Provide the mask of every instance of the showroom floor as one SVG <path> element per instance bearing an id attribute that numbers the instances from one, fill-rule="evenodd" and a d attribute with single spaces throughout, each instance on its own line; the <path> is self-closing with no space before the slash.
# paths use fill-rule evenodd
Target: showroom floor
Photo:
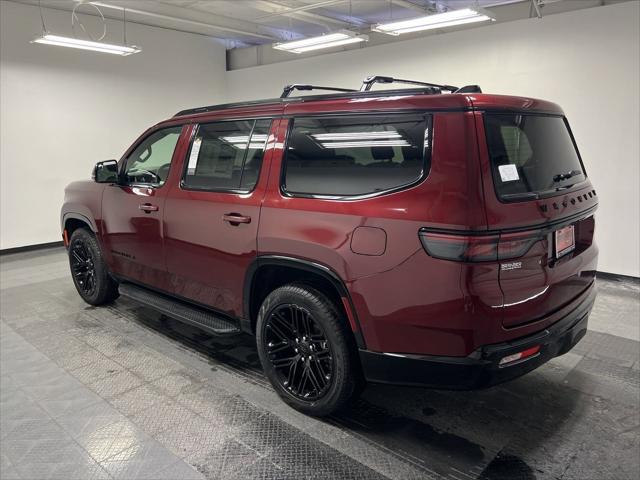
<path id="1" fill-rule="evenodd" d="M 590 332 L 572 352 L 509 384 L 478 392 L 450 392 L 370 386 L 352 412 L 321 421 L 300 414 L 283 405 L 260 372 L 257 354 L 249 335 L 220 340 L 123 299 L 108 307 L 92 308 L 82 302 L 71 283 L 63 248 L 1 257 L 1 478 L 122 479 L 200 479 L 204 478 L 271 479 L 333 478 L 340 479 L 475 479 L 636 479 L 639 469 L 640 283 L 599 280 L 600 293 L 590 321 Z"/>

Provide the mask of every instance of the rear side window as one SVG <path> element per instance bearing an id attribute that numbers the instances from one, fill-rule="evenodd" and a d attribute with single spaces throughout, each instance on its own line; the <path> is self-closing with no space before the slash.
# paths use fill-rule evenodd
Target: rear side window
<path id="1" fill-rule="evenodd" d="M 563 117 L 557 116 L 522 114 L 493 114 L 485 114 L 485 129 L 496 191 L 503 200 L 531 199 L 552 194 L 558 191 L 569 187 L 586 179 L 586 175 L 566 122 Z"/>
<path id="2" fill-rule="evenodd" d="M 183 187 L 206 190 L 218 190 L 243 191 L 252 190 L 257 182 L 271 122 L 270 119 L 256 120 L 225 121 L 200 125 L 190 147 L 186 169 L 183 180 Z"/>
<path id="3" fill-rule="evenodd" d="M 286 192 L 295 194 L 340 197 L 355 196 L 387 191 L 415 183 L 428 172 L 430 156 L 430 116 L 420 115 L 396 115 L 374 116 L 368 115 L 352 116 L 295 118 L 288 138 L 283 181 L 283 187 Z"/>

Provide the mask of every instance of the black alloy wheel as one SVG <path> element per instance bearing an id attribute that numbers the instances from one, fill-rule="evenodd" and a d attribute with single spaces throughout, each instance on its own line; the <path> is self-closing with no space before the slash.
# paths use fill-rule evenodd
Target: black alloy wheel
<path id="1" fill-rule="evenodd" d="M 92 305 L 100 305 L 112 301 L 118 297 L 118 283 L 109 275 L 108 268 L 103 258 L 99 244 L 93 233 L 84 228 L 79 228 L 72 232 L 69 244 L 68 253 L 71 273 L 75 287 L 83 300 Z"/>
<path id="2" fill-rule="evenodd" d="M 270 361 L 282 386 L 292 395 L 302 400 L 309 401 L 317 400 L 326 394 L 331 383 L 334 367 L 334 363 L 330 346 L 322 328 L 314 319 L 309 311 L 297 305 L 287 304 L 279 306 L 271 312 L 266 324 L 267 353 Z"/>
<path id="3" fill-rule="evenodd" d="M 71 244 L 69 253 L 72 273 L 75 278 L 75 282 L 78 287 L 85 295 L 90 297 L 95 293 L 96 287 L 96 272 L 93 258 L 90 252 L 82 241 L 76 241 Z"/>
<path id="4" fill-rule="evenodd" d="M 256 320 L 256 340 L 258 352 L 263 369 L 275 390 L 282 400 L 294 408 L 309 415 L 326 416 L 346 408 L 359 393 L 364 384 L 359 362 L 357 347 L 344 313 L 329 296 L 321 290 L 308 284 L 292 283 L 277 288 L 270 292 L 263 301 Z"/>

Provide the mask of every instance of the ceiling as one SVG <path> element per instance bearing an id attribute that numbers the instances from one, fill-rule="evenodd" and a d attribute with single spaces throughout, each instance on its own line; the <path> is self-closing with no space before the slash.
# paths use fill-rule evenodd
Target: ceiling
<path id="1" fill-rule="evenodd" d="M 219 39 L 229 48 L 258 45 L 318 35 L 334 30 L 347 29 L 370 34 L 370 26 L 377 23 L 410 18 L 470 6 L 492 7 L 499 5 L 527 2 L 531 0 L 104 0 L 93 2 L 89 0 L 42 0 L 42 7 L 71 11 L 78 3 L 94 3 L 106 17 L 121 20 L 125 8 L 128 21 L 206 35 Z M 95 16 L 98 12 L 91 5 L 81 5 L 76 12 L 80 14 Z M 13 0 L 22 3 L 38 5 L 38 0 Z M 545 0 L 553 3 L 559 0 Z"/>
<path id="2" fill-rule="evenodd" d="M 475 6 L 490 9 L 498 21 L 506 21 L 533 16 L 612 3 L 627 0 L 99 0 L 41 0 L 42 7 L 71 11 L 80 3 L 77 12 L 81 17 L 85 15 L 100 15 L 95 7 L 87 4 L 91 3 L 97 6 L 105 17 L 122 21 L 125 12 L 127 21 L 148 25 L 206 35 L 219 40 L 229 49 L 260 45 L 318 35 L 332 31 L 346 29 L 368 34 L 373 44 L 394 41 L 390 36 L 370 31 L 372 24 L 412 18 L 449 10 Z M 12 0 L 17 2 L 38 5 L 40 0 Z"/>

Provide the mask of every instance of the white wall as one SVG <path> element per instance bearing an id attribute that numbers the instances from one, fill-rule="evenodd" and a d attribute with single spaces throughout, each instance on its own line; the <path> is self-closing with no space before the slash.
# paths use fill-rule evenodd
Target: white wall
<path id="1" fill-rule="evenodd" d="M 65 185 L 75 179 L 88 178 L 95 161 L 119 157 L 138 135 L 148 127 L 174 114 L 180 109 L 224 101 L 225 71 L 225 48 L 207 37 L 132 24 L 127 24 L 127 41 L 143 48 L 140 54 L 124 57 L 28 43 L 42 31 L 37 7 L 0 1 L 0 12 L 0 249 L 60 240 L 59 215 Z M 71 35 L 70 13 L 44 9 L 46 26 L 53 33 Z M 121 23 L 109 22 L 109 41 L 121 43 Z M 87 25 L 94 33 L 100 29 L 95 20 L 87 19 Z"/>
<path id="2" fill-rule="evenodd" d="M 227 72 L 227 96 L 230 101 L 279 96 L 284 84 L 297 83 L 327 84 L 334 86 L 358 86 L 365 76 L 375 74 L 388 75 L 456 85 L 479 84 L 486 92 L 537 97 L 557 102 L 563 107 L 570 121 L 589 174 L 598 192 L 600 206 L 597 216 L 597 239 L 601 250 L 599 270 L 627 275 L 640 276 L 640 213 L 639 84 L 640 35 L 639 30 L 640 2 L 630 2 L 558 14 L 540 19 L 528 19 L 345 52 Z"/>
<path id="3" fill-rule="evenodd" d="M 59 240 L 58 213 L 66 183 L 87 176 L 96 160 L 118 157 L 143 129 L 183 108 L 219 102 L 278 96 L 284 84 L 297 82 L 357 86 L 365 75 L 382 74 L 453 84 L 478 83 L 488 92 L 539 97 L 558 102 L 566 111 L 601 202 L 597 224 L 597 235 L 601 250 L 600 271 L 640 276 L 640 202 L 639 97 L 640 73 L 640 2 L 631 2 L 506 23 L 361 49 L 224 73 L 225 52 L 221 46 L 206 37 L 129 24 L 128 40 L 143 47 L 143 53 L 125 58 L 29 43 L 41 30 L 37 8 L 1 1 L 0 50 L 0 249 Z M 70 14 L 44 9 L 48 30 L 69 33 Z M 118 41 L 121 25 L 110 21 L 111 41 Z"/>

